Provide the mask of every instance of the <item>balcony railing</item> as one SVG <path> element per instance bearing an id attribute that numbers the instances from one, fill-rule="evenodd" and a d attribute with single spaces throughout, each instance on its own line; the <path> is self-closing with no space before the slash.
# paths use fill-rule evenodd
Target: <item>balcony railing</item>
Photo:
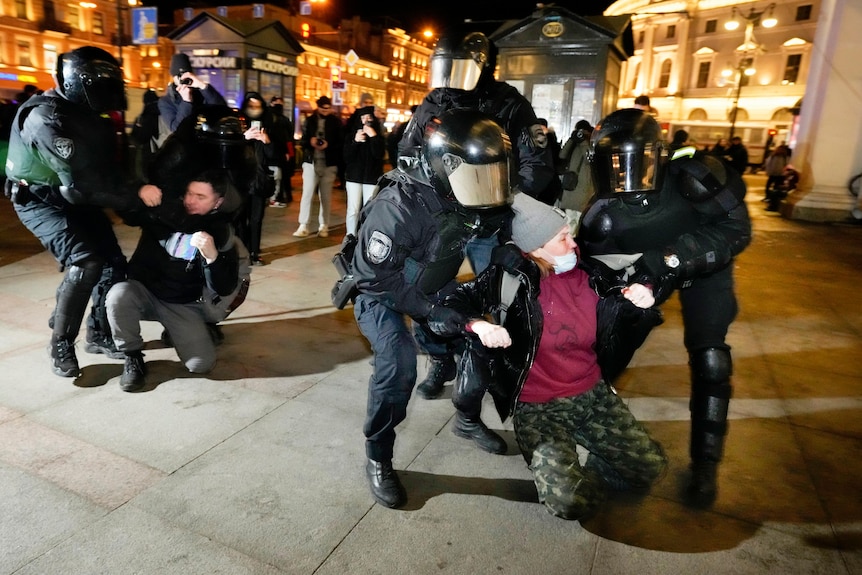
<path id="1" fill-rule="evenodd" d="M 46 31 L 52 31 L 67 34 L 71 34 L 72 28 L 70 24 L 56 19 L 44 19 L 39 24 L 39 30 L 43 32 Z"/>

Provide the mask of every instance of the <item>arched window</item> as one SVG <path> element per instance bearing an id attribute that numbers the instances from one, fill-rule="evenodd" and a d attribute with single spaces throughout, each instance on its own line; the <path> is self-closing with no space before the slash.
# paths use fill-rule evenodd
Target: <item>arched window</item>
<path id="1" fill-rule="evenodd" d="M 708 119 L 708 116 L 705 110 L 701 108 L 696 108 L 691 111 L 688 118 L 689 120 L 698 121 L 704 121 Z"/>
<path id="2" fill-rule="evenodd" d="M 749 120 L 749 115 L 746 109 L 740 108 L 736 108 L 736 122 Z M 732 108 L 728 114 L 728 121 L 734 122 L 733 115 L 733 110 Z"/>

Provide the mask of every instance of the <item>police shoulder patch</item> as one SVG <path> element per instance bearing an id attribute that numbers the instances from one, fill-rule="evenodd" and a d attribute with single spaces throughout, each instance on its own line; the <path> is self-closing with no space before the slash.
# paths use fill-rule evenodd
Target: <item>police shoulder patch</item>
<path id="1" fill-rule="evenodd" d="M 69 159 L 74 153 L 74 143 L 72 139 L 63 137 L 56 137 L 53 141 L 53 145 L 54 149 L 59 156 L 64 159 Z"/>
<path id="2" fill-rule="evenodd" d="M 372 231 L 372 233 L 366 248 L 366 255 L 369 261 L 373 264 L 380 264 L 388 258 L 392 250 L 393 241 L 389 236 L 378 230 Z"/>

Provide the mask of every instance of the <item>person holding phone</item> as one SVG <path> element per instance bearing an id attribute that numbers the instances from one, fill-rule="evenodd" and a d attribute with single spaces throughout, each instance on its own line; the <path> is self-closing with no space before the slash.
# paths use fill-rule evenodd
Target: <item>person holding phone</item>
<path id="1" fill-rule="evenodd" d="M 302 170 L 303 189 L 300 204 L 298 229 L 292 235 L 296 237 L 306 237 L 310 235 L 309 224 L 314 195 L 319 193 L 320 200 L 318 237 L 328 237 L 332 189 L 342 157 L 343 147 L 343 129 L 341 121 L 333 113 L 332 103 L 329 97 L 322 96 L 316 101 L 317 107 L 315 113 L 309 116 L 304 126 L 301 144 L 304 151 Z"/>
<path id="2" fill-rule="evenodd" d="M 189 56 L 183 53 L 177 53 L 172 56 L 170 66 L 171 82 L 167 87 L 165 94 L 160 97 L 158 105 L 160 115 L 170 132 L 174 132 L 184 119 L 196 113 L 202 104 L 227 106 L 225 99 L 215 88 L 201 80 L 194 74 Z"/>
<path id="3" fill-rule="evenodd" d="M 378 180 L 383 174 L 383 163 L 386 151 L 383 127 L 380 121 L 375 115 L 374 101 L 370 94 L 364 92 L 360 99 L 360 106 L 347 121 L 344 148 L 345 174 L 345 186 L 347 194 L 346 223 L 346 233 L 356 235 L 359 211 L 376 194 Z"/>
<path id="4" fill-rule="evenodd" d="M 251 265 L 264 265 L 263 261 L 260 257 L 262 226 L 265 210 L 269 203 L 269 199 L 275 192 L 275 181 L 269 169 L 270 163 L 274 161 L 277 147 L 270 136 L 279 133 L 275 130 L 270 110 L 262 96 L 256 92 L 248 92 L 242 102 L 241 110 L 248 127 L 244 134 L 246 141 L 253 147 L 256 166 L 256 177 L 248 190 L 241 190 L 243 197 L 243 206 L 236 221 L 237 233 L 249 250 Z"/>

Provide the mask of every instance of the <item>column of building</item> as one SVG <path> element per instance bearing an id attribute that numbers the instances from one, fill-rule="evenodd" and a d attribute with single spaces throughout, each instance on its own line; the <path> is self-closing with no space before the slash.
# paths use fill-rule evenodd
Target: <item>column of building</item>
<path id="1" fill-rule="evenodd" d="M 797 141 L 793 154 L 793 164 L 801 173 L 800 189 L 789 197 L 780 210 L 788 218 L 816 221 L 846 221 L 855 200 L 848 191 L 847 184 L 851 176 L 862 171 L 862 92 L 858 89 L 862 84 L 862 68 L 859 64 L 859 55 L 862 51 L 862 5 L 856 0 L 822 0 L 808 80 L 802 107 Z"/>

